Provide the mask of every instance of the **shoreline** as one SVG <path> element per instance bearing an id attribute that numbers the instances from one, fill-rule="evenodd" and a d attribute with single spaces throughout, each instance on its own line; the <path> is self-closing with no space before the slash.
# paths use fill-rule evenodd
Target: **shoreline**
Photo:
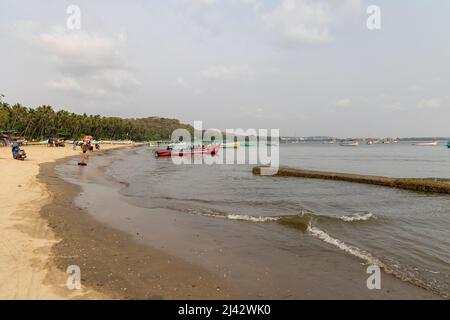
<path id="1" fill-rule="evenodd" d="M 51 229 L 61 240 L 52 247 L 51 262 L 61 271 L 65 271 L 68 265 L 79 265 L 81 270 L 81 283 L 83 287 L 91 288 L 110 299 L 230 299 L 231 295 L 226 287 L 220 280 L 201 268 L 146 245 L 139 244 L 129 235 L 124 232 L 107 226 L 97 221 L 84 210 L 76 206 L 73 201 L 82 189 L 68 182 L 57 176 L 54 169 L 58 164 L 70 160 L 65 158 L 52 163 L 42 164 L 38 180 L 47 185 L 49 190 L 53 197 L 53 201 L 41 208 L 41 216 L 48 221 Z"/>

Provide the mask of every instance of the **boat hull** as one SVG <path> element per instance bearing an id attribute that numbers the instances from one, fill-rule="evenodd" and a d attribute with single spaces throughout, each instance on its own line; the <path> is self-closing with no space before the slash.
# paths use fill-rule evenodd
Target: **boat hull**
<path id="1" fill-rule="evenodd" d="M 180 157 L 194 155 L 213 155 L 217 154 L 218 150 L 219 150 L 220 146 L 214 146 L 214 147 L 207 149 L 187 150 L 178 150 L 180 151 L 174 150 L 170 150 L 156 151 L 155 153 L 157 157 L 172 157 L 172 156 L 176 157 Z"/>
<path id="2" fill-rule="evenodd" d="M 340 146 L 347 147 L 355 147 L 359 146 L 359 143 L 341 143 Z"/>
<path id="3" fill-rule="evenodd" d="M 436 146 L 438 145 L 438 141 L 434 141 L 436 142 L 432 142 L 416 143 L 413 145 L 417 146 Z"/>

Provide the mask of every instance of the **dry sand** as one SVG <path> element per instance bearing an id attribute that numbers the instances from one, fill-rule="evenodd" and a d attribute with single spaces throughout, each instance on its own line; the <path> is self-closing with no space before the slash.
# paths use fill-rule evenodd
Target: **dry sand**
<path id="1" fill-rule="evenodd" d="M 101 298 L 102 296 L 95 292 L 84 290 L 69 291 L 65 285 L 67 277 L 63 271 L 51 266 L 50 257 L 52 246 L 59 241 L 48 225 L 47 221 L 40 216 L 40 209 L 51 201 L 51 196 L 46 187 L 37 180 L 40 164 L 52 162 L 65 157 L 77 155 L 80 151 L 73 151 L 70 145 L 64 148 L 51 148 L 43 146 L 24 147 L 28 155 L 28 159 L 22 162 L 12 159 L 11 148 L 0 148 L 0 252 L 0 299 L 52 299 L 83 298 Z M 121 146 L 103 145 L 103 149 L 117 148 Z"/>

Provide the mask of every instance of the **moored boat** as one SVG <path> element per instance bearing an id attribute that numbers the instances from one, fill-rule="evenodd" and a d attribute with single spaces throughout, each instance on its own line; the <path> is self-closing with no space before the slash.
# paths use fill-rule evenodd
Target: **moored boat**
<path id="1" fill-rule="evenodd" d="M 340 143 L 340 146 L 353 147 L 359 146 L 359 141 L 355 141 L 357 140 L 353 141 L 345 141 Z"/>
<path id="2" fill-rule="evenodd" d="M 164 150 L 159 150 L 155 151 L 155 155 L 159 157 L 185 156 L 194 155 L 216 155 L 221 145 L 220 144 L 218 145 L 211 145 L 205 148 L 201 147 L 188 146 L 186 147 L 173 147 L 175 148 L 168 147 Z"/>
<path id="3" fill-rule="evenodd" d="M 421 142 L 415 143 L 412 145 L 419 146 L 436 146 L 438 145 L 438 141 L 434 141 L 430 142 Z"/>

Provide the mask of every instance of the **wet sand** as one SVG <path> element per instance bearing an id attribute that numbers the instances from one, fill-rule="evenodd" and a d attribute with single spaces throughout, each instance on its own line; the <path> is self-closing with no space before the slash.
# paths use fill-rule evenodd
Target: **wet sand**
<path id="1" fill-rule="evenodd" d="M 73 200 L 80 192 L 80 188 L 61 179 L 54 172 L 55 163 L 41 165 L 39 181 L 47 185 L 48 189 L 52 196 L 53 201 L 42 208 L 41 214 L 48 222 L 51 229 L 60 240 L 51 249 L 52 261 L 62 272 L 70 265 L 78 265 L 81 270 L 81 280 L 83 286 L 94 289 L 109 298 L 116 299 L 225 299 L 233 297 L 232 293 L 219 278 L 199 267 L 156 249 L 137 243 L 132 236 L 118 230 L 109 227 L 95 220 L 84 210 L 74 205 Z"/>

